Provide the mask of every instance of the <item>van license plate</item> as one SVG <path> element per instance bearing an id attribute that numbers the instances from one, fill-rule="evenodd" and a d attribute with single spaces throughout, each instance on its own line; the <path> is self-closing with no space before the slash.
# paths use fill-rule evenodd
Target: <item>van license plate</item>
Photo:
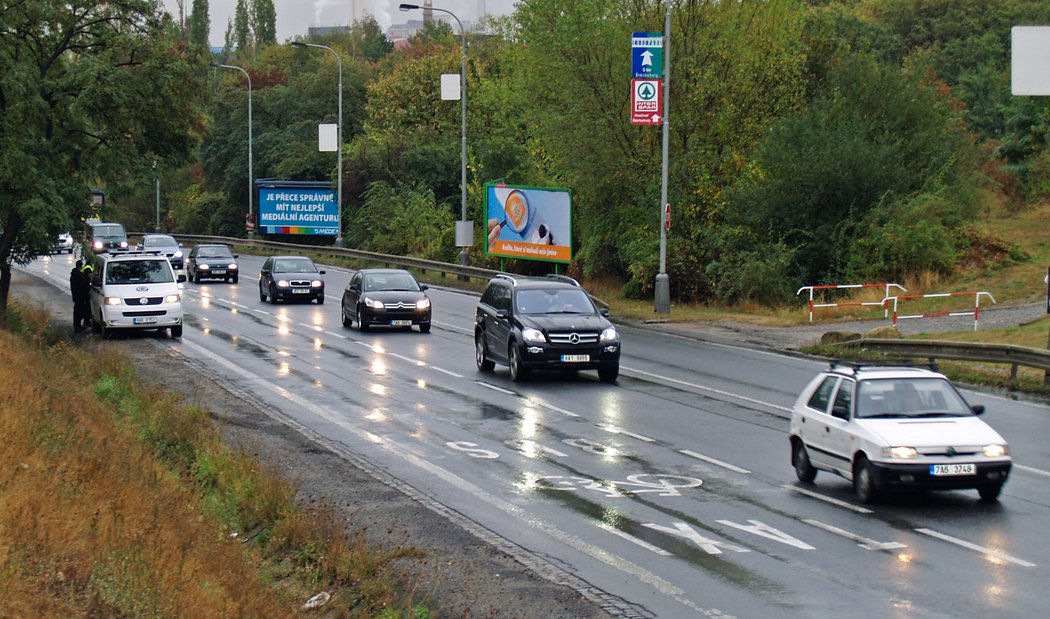
<path id="1" fill-rule="evenodd" d="M 574 354 L 572 355 L 561 355 L 561 362 L 590 362 L 590 356 L 586 354 Z"/>
<path id="2" fill-rule="evenodd" d="M 940 464 L 930 465 L 930 472 L 931 476 L 950 476 L 973 475 L 977 474 L 975 464 L 970 463 L 968 464 L 950 464 L 946 465 Z"/>
<path id="3" fill-rule="evenodd" d="M 139 317 L 137 318 L 133 318 L 133 324 L 153 324 L 157 322 L 157 317 Z"/>

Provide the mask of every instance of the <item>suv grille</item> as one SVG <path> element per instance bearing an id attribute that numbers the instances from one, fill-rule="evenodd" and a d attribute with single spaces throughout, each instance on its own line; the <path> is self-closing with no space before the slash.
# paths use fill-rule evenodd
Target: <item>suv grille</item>
<path id="1" fill-rule="evenodd" d="M 559 332 L 550 332 L 548 336 L 552 344 L 569 345 L 594 344 L 598 342 L 599 338 L 599 334 L 595 333 Z"/>

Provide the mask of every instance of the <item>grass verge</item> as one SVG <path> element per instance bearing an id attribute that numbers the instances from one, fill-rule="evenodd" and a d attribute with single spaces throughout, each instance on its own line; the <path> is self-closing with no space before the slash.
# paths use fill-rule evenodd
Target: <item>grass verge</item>
<path id="1" fill-rule="evenodd" d="M 320 611 L 326 617 L 431 617 L 429 607 L 413 600 L 411 584 L 398 582 L 390 563 L 401 558 L 422 556 L 412 548 L 375 553 L 361 537 L 346 533 L 345 524 L 326 508 L 306 510 L 295 503 L 296 488 L 249 455 L 226 448 L 204 410 L 184 406 L 176 396 L 138 384 L 133 368 L 113 353 L 93 356 L 50 328 L 46 311 L 11 305 L 8 330 L 0 330 L 0 403 L 0 432 L 5 444 L 0 453 L 0 591 L 0 616 L 70 617 L 87 616 L 213 617 L 224 616 L 277 617 L 301 615 L 304 602 L 321 591 L 332 596 Z"/>

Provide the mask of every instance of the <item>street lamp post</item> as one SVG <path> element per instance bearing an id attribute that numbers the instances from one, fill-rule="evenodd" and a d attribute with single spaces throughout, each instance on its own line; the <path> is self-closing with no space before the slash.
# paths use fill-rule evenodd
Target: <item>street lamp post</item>
<path id="1" fill-rule="evenodd" d="M 466 54 L 467 48 L 465 30 L 460 20 L 455 14 L 448 10 L 435 7 L 426 7 L 432 10 L 447 14 L 455 20 L 460 29 L 461 41 L 461 62 L 460 85 L 461 111 L 461 222 L 467 222 L 467 176 L 466 172 L 467 158 L 467 99 L 466 76 Z M 420 5 L 403 3 L 398 6 L 400 11 L 404 12 L 421 9 Z M 466 266 L 468 263 L 468 257 L 467 246 L 463 245 L 460 255 L 460 264 Z"/>
<path id="2" fill-rule="evenodd" d="M 334 50 L 328 46 L 298 41 L 294 41 L 290 43 L 294 47 L 308 47 L 324 49 L 336 56 L 338 68 L 338 123 L 337 138 L 338 142 L 337 155 L 337 235 L 335 241 L 336 247 L 342 247 L 344 243 L 342 231 L 342 175 L 343 167 L 342 163 L 343 141 L 343 85 L 341 56 Z"/>
<path id="3" fill-rule="evenodd" d="M 246 70 L 238 66 L 223 64 L 219 64 L 218 67 L 240 71 L 246 77 L 248 85 L 248 217 L 247 222 L 254 224 L 253 201 L 254 186 L 253 181 L 252 127 L 252 85 L 250 75 Z M 249 226 L 247 231 L 248 239 L 254 238 L 254 226 Z"/>

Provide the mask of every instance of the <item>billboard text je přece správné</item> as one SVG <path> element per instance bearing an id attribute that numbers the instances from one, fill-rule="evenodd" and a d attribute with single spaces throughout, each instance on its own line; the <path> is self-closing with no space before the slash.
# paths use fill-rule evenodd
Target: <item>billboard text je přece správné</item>
<path id="1" fill-rule="evenodd" d="M 259 228 L 262 234 L 285 234 L 337 236 L 339 215 L 335 192 L 330 189 L 260 187 L 258 195 Z"/>

